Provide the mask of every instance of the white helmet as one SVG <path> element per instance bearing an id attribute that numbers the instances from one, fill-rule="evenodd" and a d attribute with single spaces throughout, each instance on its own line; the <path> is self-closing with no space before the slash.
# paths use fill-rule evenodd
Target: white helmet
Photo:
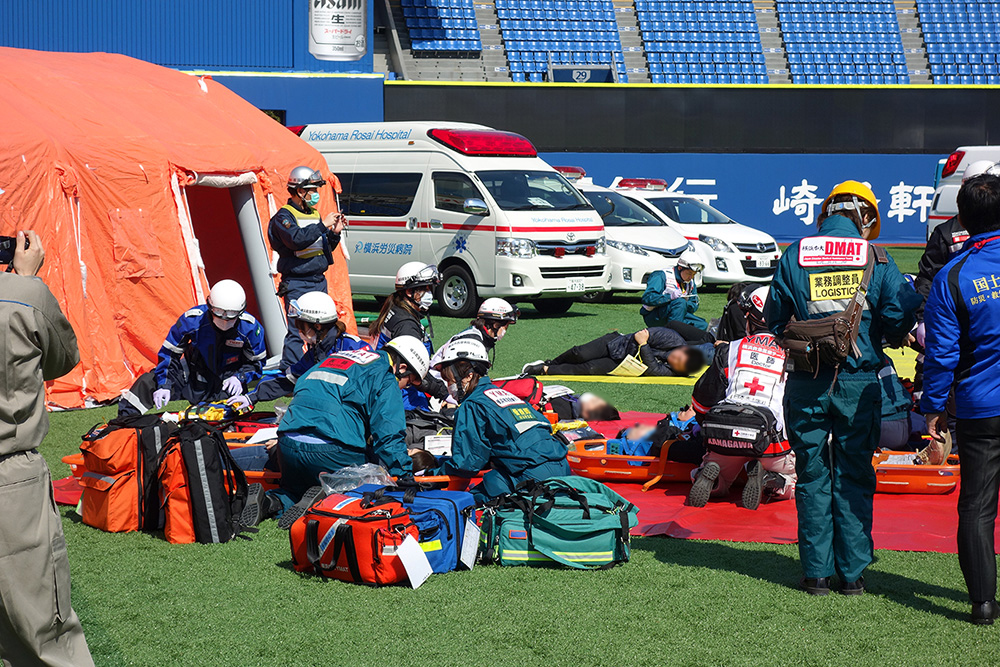
<path id="1" fill-rule="evenodd" d="M 426 264 L 418 261 L 413 261 L 403 265 L 398 269 L 395 280 L 395 286 L 396 290 L 414 289 L 421 287 L 433 287 L 437 285 L 439 281 L 439 277 L 438 272 L 435 266 Z"/>
<path id="2" fill-rule="evenodd" d="M 678 259 L 676 266 L 683 269 L 685 268 L 690 269 L 698 273 L 702 272 L 704 269 L 704 265 L 700 260 L 699 256 L 692 250 L 685 250 Z"/>
<path id="3" fill-rule="evenodd" d="M 488 352 L 481 341 L 469 338 L 450 341 L 441 349 L 441 357 L 435 365 L 435 370 L 439 370 L 444 366 L 461 361 L 466 361 L 476 365 L 482 364 L 487 371 L 491 365 Z"/>
<path id="4" fill-rule="evenodd" d="M 963 183 L 972 178 L 987 173 L 992 173 L 991 170 L 997 164 L 991 160 L 978 160 L 969 164 L 963 173 L 962 178 Z"/>
<path id="5" fill-rule="evenodd" d="M 338 321 L 338 315 L 335 302 L 327 293 L 319 291 L 311 291 L 291 301 L 288 316 L 299 321 L 320 324 L 330 324 Z"/>
<path id="6" fill-rule="evenodd" d="M 288 179 L 287 187 L 291 189 L 295 188 L 312 189 L 316 189 L 326 184 L 325 181 L 319 171 L 307 166 L 298 166 L 292 170 Z"/>
<path id="7" fill-rule="evenodd" d="M 222 319 L 232 320 L 238 317 L 246 310 L 246 293 L 240 284 L 233 280 L 225 279 L 216 283 L 211 289 L 207 302 L 213 315 Z"/>
<path id="8" fill-rule="evenodd" d="M 478 313 L 479 318 L 498 321 L 511 324 L 516 323 L 520 313 L 519 309 L 502 298 L 493 297 L 485 300 L 479 308 Z"/>
<path id="9" fill-rule="evenodd" d="M 739 306 L 743 311 L 750 325 L 750 329 L 754 331 L 766 329 L 766 321 L 764 315 L 764 310 L 769 294 L 769 287 L 765 285 L 763 286 L 751 286 L 744 289 L 738 300 Z"/>
<path id="10" fill-rule="evenodd" d="M 430 365 L 430 358 L 426 347 L 422 341 L 412 336 L 403 335 L 392 339 L 384 346 L 398 354 L 403 362 L 422 379 L 426 376 Z"/>

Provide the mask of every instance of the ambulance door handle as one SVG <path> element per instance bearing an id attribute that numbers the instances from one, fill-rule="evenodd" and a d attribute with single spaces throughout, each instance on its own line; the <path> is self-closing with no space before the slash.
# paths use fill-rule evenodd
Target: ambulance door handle
<path id="1" fill-rule="evenodd" d="M 417 228 L 417 218 L 415 217 L 410 217 L 407 223 L 407 229 L 412 230 Z"/>
<path id="2" fill-rule="evenodd" d="M 441 220 L 431 219 L 430 221 L 430 225 L 431 229 L 442 229 L 442 222 Z"/>

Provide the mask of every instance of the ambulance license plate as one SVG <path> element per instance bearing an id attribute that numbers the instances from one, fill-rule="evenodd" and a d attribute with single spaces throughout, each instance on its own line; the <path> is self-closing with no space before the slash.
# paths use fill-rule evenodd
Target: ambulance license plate
<path id="1" fill-rule="evenodd" d="M 585 291 L 585 284 L 583 278 L 569 278 L 567 290 L 569 292 L 581 292 Z"/>
<path id="2" fill-rule="evenodd" d="M 756 268 L 771 268 L 771 260 L 768 258 L 757 258 L 756 261 Z"/>

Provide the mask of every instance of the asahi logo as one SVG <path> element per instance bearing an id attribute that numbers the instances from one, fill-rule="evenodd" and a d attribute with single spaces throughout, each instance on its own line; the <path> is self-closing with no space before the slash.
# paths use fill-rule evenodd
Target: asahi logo
<path id="1" fill-rule="evenodd" d="M 346 9 L 355 10 L 359 10 L 363 8 L 363 0 L 313 0 L 313 7 L 316 9 L 337 9 L 342 10 Z"/>

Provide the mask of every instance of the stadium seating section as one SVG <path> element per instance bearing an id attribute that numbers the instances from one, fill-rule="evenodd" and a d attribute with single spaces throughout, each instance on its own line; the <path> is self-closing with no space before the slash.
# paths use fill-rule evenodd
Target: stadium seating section
<path id="1" fill-rule="evenodd" d="M 794 2 L 778 0 L 777 6 L 793 83 L 844 84 L 894 84 L 910 83 L 894 3 L 886 0 L 869 0 L 865 2 Z"/>
<path id="2" fill-rule="evenodd" d="M 767 83 L 768 79 L 753 4 L 748 0 L 709 2 L 679 2 L 652 0 L 635 0 L 636 10 L 646 52 L 651 82 L 656 83 Z"/>
<path id="3" fill-rule="evenodd" d="M 618 81 L 627 81 L 623 54 L 612 0 L 494 0 L 513 81 L 543 81 L 550 64 L 600 64 L 612 66 L 618 72 Z"/>
<path id="4" fill-rule="evenodd" d="M 974 0 L 967 2 L 956 0 L 916 0 L 927 48 L 927 55 L 931 74 L 935 83 L 954 84 L 1000 84 L 1000 64 L 996 61 L 1000 51 L 1000 2 L 988 0 Z"/>
<path id="5" fill-rule="evenodd" d="M 402 0 L 401 4 L 411 40 L 413 55 L 441 56 L 478 54 L 483 49 L 472 0 Z"/>

